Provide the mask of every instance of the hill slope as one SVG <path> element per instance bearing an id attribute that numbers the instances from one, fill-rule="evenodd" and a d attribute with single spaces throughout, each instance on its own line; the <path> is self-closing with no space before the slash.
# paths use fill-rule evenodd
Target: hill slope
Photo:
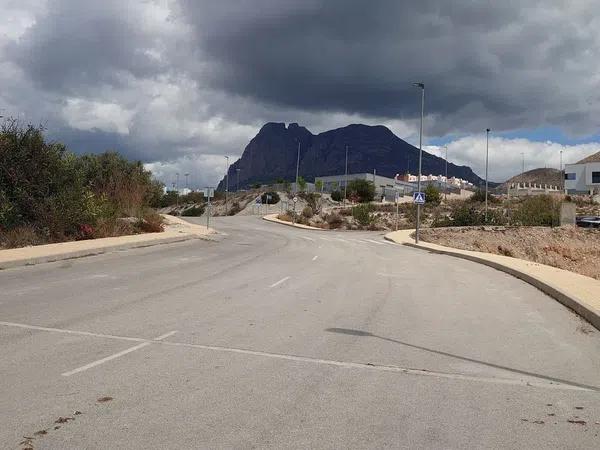
<path id="1" fill-rule="evenodd" d="M 304 127 L 292 122 L 288 127 L 283 123 L 266 123 L 246 147 L 240 159 L 231 165 L 229 172 L 229 186 L 232 191 L 236 181 L 236 170 L 240 169 L 239 176 L 240 188 L 256 183 L 270 183 L 279 177 L 291 181 L 295 180 L 298 143 L 300 141 L 300 159 L 299 174 L 308 181 L 313 181 L 316 176 L 343 174 L 345 161 L 345 146 L 349 145 L 348 160 L 348 173 L 371 172 L 375 169 L 379 175 L 390 177 L 408 170 L 412 173 L 417 173 L 419 150 L 396 136 L 386 127 L 356 124 L 314 135 Z M 423 174 L 443 174 L 445 170 L 445 160 L 423 151 Z M 468 180 L 478 185 L 483 181 L 468 167 L 448 163 L 448 174 Z M 219 189 L 223 188 L 223 179 L 219 184 Z"/>
<path id="2" fill-rule="evenodd" d="M 560 170 L 552 168 L 537 168 L 515 176 L 511 178 L 499 186 L 499 189 L 506 189 L 512 183 L 527 183 L 546 184 L 556 186 L 562 186 L 562 173 Z"/>

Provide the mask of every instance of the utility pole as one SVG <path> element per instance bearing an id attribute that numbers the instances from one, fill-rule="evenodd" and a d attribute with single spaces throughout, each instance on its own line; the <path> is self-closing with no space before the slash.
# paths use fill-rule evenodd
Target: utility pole
<path id="1" fill-rule="evenodd" d="M 564 178 L 563 165 L 562 160 L 563 150 L 560 150 L 560 165 L 561 183 L 561 188 L 564 194 Z"/>
<path id="2" fill-rule="evenodd" d="M 188 181 L 189 173 L 186 173 L 184 174 L 185 178 L 185 188 L 187 192 L 188 189 Z"/>
<path id="3" fill-rule="evenodd" d="M 348 146 L 346 143 L 345 150 L 345 171 L 344 192 L 344 197 L 343 204 L 345 207 L 346 203 L 347 192 L 348 176 Z"/>
<path id="4" fill-rule="evenodd" d="M 176 205 L 178 208 L 179 204 L 179 173 L 176 173 Z"/>
<path id="5" fill-rule="evenodd" d="M 524 153 L 525 152 L 521 152 L 522 160 L 522 173 L 521 171 L 522 178 L 521 176 L 523 183 L 524 181 L 525 163 Z"/>
<path id="6" fill-rule="evenodd" d="M 297 160 L 296 174 L 295 187 L 295 193 L 299 192 L 298 191 L 299 172 L 300 152 L 300 146 L 301 144 L 299 139 L 298 141 Z"/>
<path id="7" fill-rule="evenodd" d="M 485 223 L 487 223 L 488 217 L 488 172 L 489 150 L 489 136 L 490 130 L 488 127 L 486 130 L 486 161 L 485 180 L 486 184 L 485 185 Z"/>
<path id="8" fill-rule="evenodd" d="M 444 200 L 447 201 L 448 185 L 448 145 L 445 145 L 445 196 Z"/>
<path id="9" fill-rule="evenodd" d="M 421 190 L 422 162 L 422 151 L 423 129 L 424 103 L 424 99 L 425 87 L 424 83 L 413 83 L 413 86 L 420 88 L 422 93 L 421 100 L 421 116 L 420 127 L 419 150 L 419 158 L 418 181 L 417 190 L 420 194 Z M 417 203 L 417 216 L 415 238 L 415 243 L 418 244 L 419 242 L 420 220 L 421 208 L 421 204 Z"/>

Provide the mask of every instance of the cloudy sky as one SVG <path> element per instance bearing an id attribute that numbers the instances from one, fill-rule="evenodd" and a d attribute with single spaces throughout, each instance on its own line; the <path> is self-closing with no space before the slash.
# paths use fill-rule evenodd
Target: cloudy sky
<path id="1" fill-rule="evenodd" d="M 490 127 L 490 179 L 500 181 L 519 172 L 523 155 L 527 167 L 558 167 L 561 149 L 566 163 L 600 150 L 600 20 L 596 0 L 355 0 L 0 0 L 0 114 L 46 125 L 51 138 L 64 141 L 77 153 L 113 149 L 145 162 L 168 184 L 176 172 L 190 173 L 190 185 L 215 184 L 225 171 L 225 155 L 240 156 L 246 144 L 266 121 L 299 122 L 315 133 L 353 123 L 384 124 L 410 143 L 418 143 L 419 92 L 410 85 L 414 80 L 426 83 L 425 138 L 430 151 L 439 155 L 448 144 L 449 161 L 469 165 L 482 176 L 485 150 L 485 128 Z"/>

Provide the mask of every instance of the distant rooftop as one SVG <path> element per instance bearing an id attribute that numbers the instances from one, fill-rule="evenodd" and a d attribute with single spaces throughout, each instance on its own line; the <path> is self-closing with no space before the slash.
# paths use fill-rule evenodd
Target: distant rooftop
<path id="1" fill-rule="evenodd" d="M 600 162 L 600 151 L 596 153 L 588 156 L 585 158 L 577 162 L 576 164 L 582 164 L 596 162 Z"/>

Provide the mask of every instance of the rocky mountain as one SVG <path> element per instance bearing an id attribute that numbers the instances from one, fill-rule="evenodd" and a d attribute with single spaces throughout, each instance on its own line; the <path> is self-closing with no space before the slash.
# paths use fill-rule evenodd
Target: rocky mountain
<path id="1" fill-rule="evenodd" d="M 238 168 L 240 189 L 255 183 L 271 183 L 280 178 L 290 181 L 295 181 L 298 143 L 300 143 L 300 157 L 299 174 L 306 180 L 312 182 L 316 176 L 343 174 L 345 162 L 345 148 L 348 144 L 348 173 L 372 172 L 376 169 L 378 175 L 392 177 L 399 173 L 417 173 L 419 150 L 396 136 L 386 127 L 355 124 L 314 135 L 307 129 L 293 122 L 287 126 L 283 123 L 266 123 L 246 147 L 240 159 L 231 165 L 229 171 L 229 189 L 233 191 L 236 187 Z M 445 170 L 445 160 L 423 151 L 423 174 L 443 174 Z M 469 167 L 448 163 L 448 175 L 466 179 L 477 185 L 483 182 Z M 219 184 L 219 189 L 224 189 L 224 178 Z"/>
<path id="2" fill-rule="evenodd" d="M 526 183 L 545 184 L 555 186 L 562 186 L 562 173 L 560 170 L 552 168 L 536 168 L 517 175 L 498 186 L 499 190 L 505 191 L 510 184 L 515 183 Z"/>

